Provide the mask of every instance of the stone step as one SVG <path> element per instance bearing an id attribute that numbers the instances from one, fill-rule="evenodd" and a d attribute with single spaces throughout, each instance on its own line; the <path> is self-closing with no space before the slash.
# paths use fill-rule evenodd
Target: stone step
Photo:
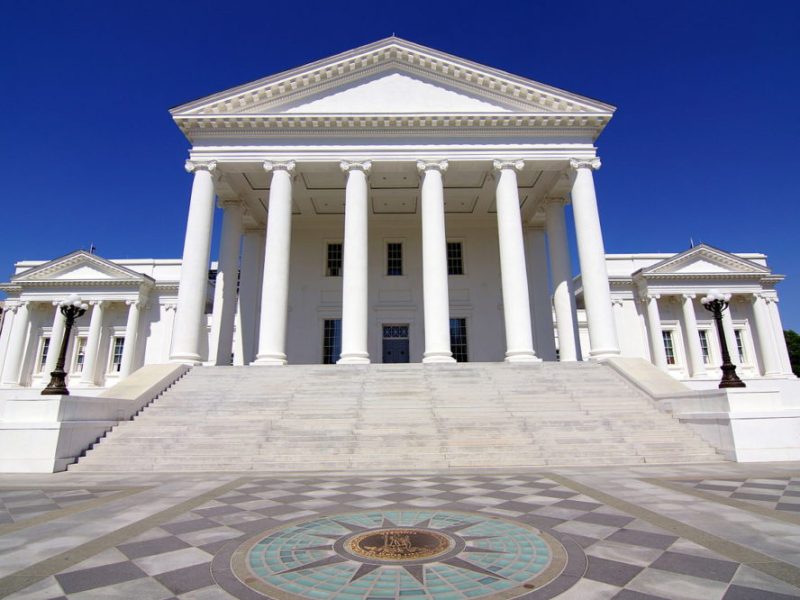
<path id="1" fill-rule="evenodd" d="M 366 367 L 289 366 L 277 369 L 249 367 L 195 368 L 134 419 L 114 428 L 70 470 L 85 471 L 271 471 L 430 470 L 462 467 L 485 468 L 524 466 L 698 462 L 721 460 L 712 449 L 672 417 L 665 415 L 606 366 L 592 363 L 517 365 L 483 363 L 450 365 L 373 365 Z"/>

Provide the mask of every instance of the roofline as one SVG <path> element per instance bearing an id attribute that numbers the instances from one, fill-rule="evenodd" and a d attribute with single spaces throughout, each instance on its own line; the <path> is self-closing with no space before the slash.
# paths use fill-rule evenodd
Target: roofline
<path id="1" fill-rule="evenodd" d="M 551 93 L 562 95 L 583 103 L 598 104 L 605 110 L 612 114 L 616 111 L 617 107 L 596 99 L 571 92 L 530 79 L 425 46 L 395 36 L 391 36 L 371 43 L 308 63 L 271 75 L 183 103 L 170 108 L 169 112 L 174 117 L 179 113 L 213 101 L 282 79 L 289 77 L 300 72 L 314 69 L 323 65 L 337 62 L 383 47 L 393 45 L 417 52 L 433 55 L 441 59 L 462 64 L 471 68 L 493 74 L 499 77 L 511 80 L 526 86 L 533 84 Z"/>

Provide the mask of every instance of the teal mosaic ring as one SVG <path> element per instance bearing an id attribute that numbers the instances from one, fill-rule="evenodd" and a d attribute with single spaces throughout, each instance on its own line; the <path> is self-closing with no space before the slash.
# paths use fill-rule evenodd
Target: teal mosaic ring
<path id="1" fill-rule="evenodd" d="M 230 566 L 236 578 L 251 590 L 278 600 L 316 599 L 358 600 L 421 599 L 458 600 L 489 597 L 504 599 L 514 598 L 542 588 L 561 574 L 567 562 L 567 552 L 554 537 L 526 525 L 487 515 L 454 511 L 374 510 L 327 516 L 283 526 L 250 538 L 232 554 Z"/>

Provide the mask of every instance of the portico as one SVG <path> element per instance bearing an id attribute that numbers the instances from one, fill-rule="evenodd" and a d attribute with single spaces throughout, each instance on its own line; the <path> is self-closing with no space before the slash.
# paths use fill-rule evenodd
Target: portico
<path id="1" fill-rule="evenodd" d="M 411 361 L 453 362 L 453 319 L 485 347 L 471 346 L 471 359 L 535 362 L 554 355 L 551 312 L 541 299 L 549 296 L 550 279 L 557 283 L 556 317 L 563 360 L 578 360 L 576 311 L 571 292 L 564 206 L 572 203 L 592 347 L 586 355 L 598 358 L 619 354 L 592 171 L 600 167 L 593 143 L 614 113 L 611 106 L 401 40 L 390 38 L 331 58 L 174 108 L 173 118 L 192 144 L 187 170 L 193 175 L 172 361 L 202 363 L 203 292 L 210 255 L 215 197 L 223 209 L 219 274 L 224 290 L 216 289 L 209 360 L 214 364 L 280 365 L 289 362 L 320 362 L 318 349 L 301 349 L 302 336 L 322 339 L 325 326 L 331 330 L 339 364 L 379 363 L 382 326 L 408 325 Z M 258 334 L 237 330 L 232 324 L 257 323 Z M 237 273 L 240 293 L 238 303 L 229 283 Z"/>
<path id="2" fill-rule="evenodd" d="M 370 332 L 382 324 L 375 322 L 376 305 L 387 303 L 422 313 L 423 362 L 451 362 L 450 315 L 460 302 L 476 306 L 472 268 L 458 277 L 448 273 L 448 241 L 467 253 L 461 260 L 483 262 L 480 282 L 494 287 L 487 302 L 502 320 L 499 329 L 505 336 L 505 348 L 497 360 L 539 361 L 534 341 L 534 294 L 548 293 L 550 275 L 557 281 L 556 321 L 563 344 L 562 360 L 578 359 L 576 313 L 572 297 L 564 211 L 579 175 L 569 164 L 532 159 L 477 161 L 403 159 L 326 162 L 263 161 L 260 172 L 215 161 L 200 169 L 194 160 L 189 166 L 201 180 L 211 179 L 215 188 L 194 185 L 185 248 L 190 265 L 181 272 L 182 289 L 199 291 L 179 294 L 173 361 L 201 362 L 199 348 L 204 315 L 206 270 L 191 261 L 209 252 L 214 221 L 194 218 L 196 206 L 213 207 L 215 190 L 241 180 L 261 191 L 270 211 L 259 212 L 246 193 L 222 199 L 222 230 L 209 359 L 216 364 L 231 364 L 286 365 L 291 284 L 301 278 L 306 287 L 312 286 L 309 270 L 319 285 L 319 300 L 306 318 L 317 316 L 326 305 L 341 321 L 341 364 L 374 363 L 376 352 L 369 349 Z M 589 217 L 579 221 L 578 238 L 589 237 L 580 248 L 589 269 L 598 269 L 598 276 L 588 284 L 597 299 L 588 313 L 590 331 L 607 319 L 612 307 L 604 260 L 591 262 L 594 255 L 604 256 L 594 189 L 580 201 L 590 204 Z M 234 323 L 259 323 L 253 357 L 245 357 L 242 343 L 234 344 Z M 394 276 L 385 272 L 386 246 L 394 236 L 404 251 L 402 271 Z M 592 344 L 600 349 L 591 356 L 613 355 L 617 344 L 614 329 L 599 327 Z M 341 271 L 335 275 L 325 274 L 329 242 L 342 246 Z M 550 241 L 549 264 L 543 246 L 530 241 L 537 230 Z M 255 252 L 264 259 L 257 270 L 248 264 Z M 551 326 L 550 309 L 538 314 Z M 319 254 L 310 257 L 309 237 Z M 546 336 L 540 335 L 536 345 L 546 344 Z M 196 322 L 186 329 L 189 316 Z M 235 294 L 237 274 L 240 298 Z M 252 297 L 260 290 L 260 303 Z"/>

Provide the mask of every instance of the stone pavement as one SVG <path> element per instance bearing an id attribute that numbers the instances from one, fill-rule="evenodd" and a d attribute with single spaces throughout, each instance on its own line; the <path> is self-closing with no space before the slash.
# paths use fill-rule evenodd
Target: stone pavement
<path id="1" fill-rule="evenodd" d="M 415 473 L 316 474 L 299 476 L 252 473 L 142 474 L 82 473 L 0 476 L 0 596 L 15 598 L 106 598 L 159 599 L 274 598 L 407 599 L 526 598 L 714 599 L 800 598 L 800 463 L 723 464 Z"/>

